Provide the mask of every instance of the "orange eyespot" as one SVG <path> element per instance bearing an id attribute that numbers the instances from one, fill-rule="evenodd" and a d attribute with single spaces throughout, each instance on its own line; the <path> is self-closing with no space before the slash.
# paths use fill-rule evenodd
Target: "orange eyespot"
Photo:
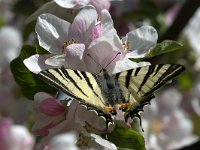
<path id="1" fill-rule="evenodd" d="M 105 107 L 104 110 L 108 112 L 116 111 L 115 110 L 115 108 L 111 107 Z"/>
<path id="2" fill-rule="evenodd" d="M 128 103 L 124 103 L 126 104 L 122 104 L 121 107 L 124 108 L 130 108 L 132 106 Z"/>

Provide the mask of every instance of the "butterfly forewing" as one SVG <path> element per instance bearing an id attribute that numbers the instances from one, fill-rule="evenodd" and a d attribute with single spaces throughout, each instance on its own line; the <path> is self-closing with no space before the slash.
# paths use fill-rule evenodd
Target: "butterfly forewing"
<path id="1" fill-rule="evenodd" d="M 84 72 L 79 71 L 75 70 L 61 68 L 59 69 L 50 69 L 43 71 L 42 71 L 38 74 L 40 78 L 52 86 L 62 91 L 72 97 L 73 97 L 78 100 L 83 100 L 87 103 L 103 108 L 105 104 L 104 103 L 100 88 L 99 87 L 96 80 L 94 75 L 90 73 Z"/>
<path id="2" fill-rule="evenodd" d="M 154 96 L 154 92 L 158 89 L 163 86 L 169 81 L 175 77 L 179 74 L 185 69 L 182 65 L 167 64 L 165 65 L 152 65 L 139 68 L 126 71 L 116 74 L 117 79 L 120 83 L 121 89 L 127 88 L 126 92 L 128 91 L 132 97 L 130 97 L 129 102 L 132 105 L 128 112 L 128 116 L 133 117 L 138 115 L 136 112 L 142 111 L 145 104 L 148 104 L 150 101 Z"/>

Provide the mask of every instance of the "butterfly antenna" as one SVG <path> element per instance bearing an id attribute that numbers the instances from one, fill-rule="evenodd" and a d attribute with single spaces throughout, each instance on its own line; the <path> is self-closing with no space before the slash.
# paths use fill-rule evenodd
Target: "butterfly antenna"
<path id="1" fill-rule="evenodd" d="M 108 63 L 104 69 L 108 67 L 116 58 L 120 53 L 121 55 L 121 52 L 118 52 L 114 58 Z"/>
<path id="2" fill-rule="evenodd" d="M 87 56 L 88 56 L 98 65 L 102 68 L 100 71 L 100 73 L 103 69 L 103 66 L 96 61 L 90 54 L 87 54 Z"/>

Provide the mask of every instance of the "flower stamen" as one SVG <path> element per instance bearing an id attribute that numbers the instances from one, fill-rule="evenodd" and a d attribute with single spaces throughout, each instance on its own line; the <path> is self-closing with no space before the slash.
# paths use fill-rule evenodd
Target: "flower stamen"
<path id="1" fill-rule="evenodd" d="M 127 42 L 122 44 L 123 46 L 123 47 L 125 54 L 129 53 L 130 51 L 129 46 L 129 42 L 127 40 Z"/>
<path id="2" fill-rule="evenodd" d="M 77 43 L 77 42 L 73 37 L 72 39 L 64 41 L 62 48 L 62 53 L 69 45 Z"/>

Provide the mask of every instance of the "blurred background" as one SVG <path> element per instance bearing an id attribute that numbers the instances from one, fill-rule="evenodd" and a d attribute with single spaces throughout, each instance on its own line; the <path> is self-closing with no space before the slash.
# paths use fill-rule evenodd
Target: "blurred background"
<path id="1" fill-rule="evenodd" d="M 116 30 L 120 36 L 124 36 L 128 32 L 143 25 L 151 25 L 158 30 L 159 37 L 158 42 L 165 40 L 177 40 L 184 46 L 176 51 L 148 59 L 152 64 L 165 63 L 176 63 L 184 65 L 187 69 L 184 73 L 174 80 L 174 82 L 157 92 L 157 97 L 152 102 L 151 106 L 145 108 L 145 111 L 142 115 L 144 134 L 147 149 L 157 150 L 184 149 L 200 149 L 199 139 L 200 133 L 200 1 L 196 0 L 123 0 L 121 1 L 111 1 L 111 5 L 110 12 L 112 16 Z M 48 0 L 0 0 L 0 117 L 11 117 L 14 123 L 28 126 L 30 128 L 33 121 L 32 114 L 32 101 L 24 97 L 19 87 L 16 83 L 11 73 L 9 63 L 19 55 L 22 44 L 29 44 L 33 45 L 37 42 L 34 31 L 35 21 L 25 24 L 25 20 L 35 11 Z"/>

